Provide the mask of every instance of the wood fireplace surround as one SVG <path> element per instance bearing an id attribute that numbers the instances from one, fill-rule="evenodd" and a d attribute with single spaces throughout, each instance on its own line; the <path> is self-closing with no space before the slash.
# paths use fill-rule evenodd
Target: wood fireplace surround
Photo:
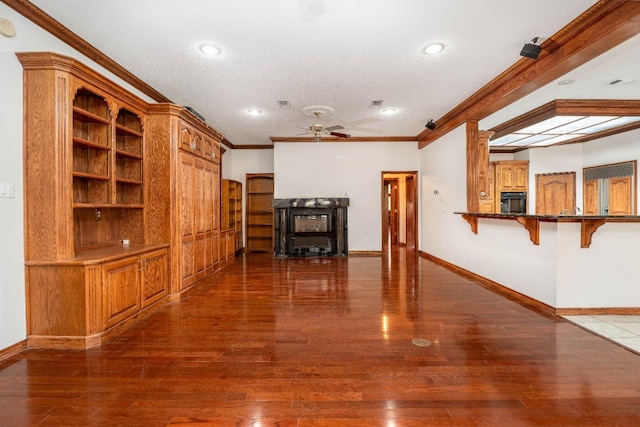
<path id="1" fill-rule="evenodd" d="M 276 257 L 342 256 L 346 256 L 348 252 L 347 238 L 348 234 L 347 219 L 348 198 L 290 198 L 288 199 L 274 199 L 273 203 L 274 211 L 274 252 Z"/>

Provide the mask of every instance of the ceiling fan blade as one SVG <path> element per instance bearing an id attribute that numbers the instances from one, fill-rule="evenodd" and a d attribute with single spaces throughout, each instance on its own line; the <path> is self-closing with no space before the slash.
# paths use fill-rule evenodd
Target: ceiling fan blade
<path id="1" fill-rule="evenodd" d="M 335 132 L 330 132 L 330 135 L 343 138 L 350 138 L 351 136 L 350 134 Z"/>
<path id="2" fill-rule="evenodd" d="M 332 131 L 337 130 L 344 129 L 344 127 L 340 125 L 333 125 L 335 126 L 326 127 L 325 130 L 328 131 Z"/>

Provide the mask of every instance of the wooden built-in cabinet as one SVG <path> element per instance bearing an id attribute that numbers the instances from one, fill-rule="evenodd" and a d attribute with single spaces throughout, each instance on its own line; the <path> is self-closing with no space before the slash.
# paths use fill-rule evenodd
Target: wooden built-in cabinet
<path id="1" fill-rule="evenodd" d="M 247 252 L 266 252 L 273 253 L 274 249 L 273 240 L 274 210 L 273 205 L 274 179 L 274 175 L 270 173 L 264 174 L 246 174 L 246 248 Z"/>
<path id="2" fill-rule="evenodd" d="M 221 217 L 221 230 L 234 230 L 234 252 L 237 253 L 243 249 L 242 213 L 243 187 L 241 182 L 233 180 L 225 179 L 222 180 Z"/>
<path id="3" fill-rule="evenodd" d="M 493 197 L 494 208 L 493 212 L 500 214 L 501 192 L 528 192 L 529 172 L 529 161 L 513 160 L 507 161 L 499 161 L 491 162 L 494 168 Z M 527 205 L 530 203 L 527 197 Z"/>
<path id="4" fill-rule="evenodd" d="M 156 233 L 154 240 L 171 242 L 171 294 L 176 295 L 190 287 L 198 281 L 221 268 L 219 252 L 220 224 L 220 142 L 223 136 L 207 125 L 183 107 L 171 104 L 155 104 L 150 107 L 148 117 L 150 138 L 165 141 L 151 166 L 154 170 L 166 171 L 160 178 L 159 186 L 163 189 L 164 197 L 162 210 L 166 215 L 156 216 L 150 225 Z"/>
<path id="5" fill-rule="evenodd" d="M 24 120 L 25 252 L 27 303 L 27 342 L 30 347 L 81 348 L 96 346 L 124 325 L 168 300 L 167 240 L 157 241 L 150 239 L 149 220 L 158 213 L 148 208 L 155 204 L 156 189 L 149 188 L 148 183 L 156 181 L 146 161 L 154 162 L 156 141 L 147 139 L 145 126 L 148 104 L 71 58 L 47 52 L 17 53 L 24 70 Z"/>
<path id="6" fill-rule="evenodd" d="M 184 108 L 171 104 L 149 104 L 72 58 L 48 52 L 17 53 L 24 69 L 24 133 L 25 241 L 28 347 L 81 348 L 94 347 L 173 298 L 232 259 L 235 234 L 225 234 L 222 246 L 220 236 L 220 134 Z"/>
<path id="7" fill-rule="evenodd" d="M 221 230 L 220 234 L 219 243 L 219 247 L 220 261 L 221 267 L 223 267 L 235 258 L 236 249 L 236 241 L 235 230 L 231 229 Z"/>
<path id="8" fill-rule="evenodd" d="M 498 192 L 507 191 L 527 191 L 528 187 L 528 174 L 529 162 L 516 160 L 512 161 L 499 161 L 493 162 L 495 169 L 495 185 L 498 191 Z"/>

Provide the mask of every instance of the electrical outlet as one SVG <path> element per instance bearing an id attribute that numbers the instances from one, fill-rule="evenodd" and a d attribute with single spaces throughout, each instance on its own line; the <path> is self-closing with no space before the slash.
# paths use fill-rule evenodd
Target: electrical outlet
<path id="1" fill-rule="evenodd" d="M 14 196 L 14 185 L 11 183 L 0 183 L 0 197 L 3 198 L 13 198 Z"/>

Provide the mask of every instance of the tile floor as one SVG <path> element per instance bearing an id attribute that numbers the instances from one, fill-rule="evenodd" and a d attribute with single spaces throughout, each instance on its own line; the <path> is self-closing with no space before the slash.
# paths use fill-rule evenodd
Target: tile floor
<path id="1" fill-rule="evenodd" d="M 640 315 L 573 315 L 569 316 L 564 316 L 564 318 L 598 335 L 602 336 L 627 348 L 640 355 Z"/>

